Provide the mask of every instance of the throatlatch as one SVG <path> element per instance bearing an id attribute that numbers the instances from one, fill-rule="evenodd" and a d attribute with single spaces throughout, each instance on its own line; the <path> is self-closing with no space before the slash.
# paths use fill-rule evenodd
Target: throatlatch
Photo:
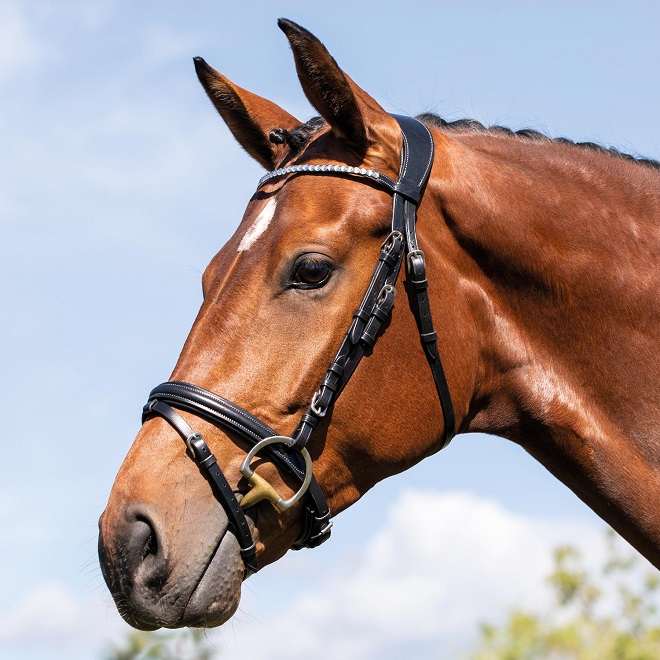
<path id="1" fill-rule="evenodd" d="M 224 507 L 231 528 L 239 543 L 247 577 L 258 570 L 255 547 L 244 510 L 265 498 L 282 511 L 304 498 L 301 534 L 293 548 L 316 547 L 329 538 L 332 525 L 331 514 L 322 491 L 313 474 L 312 463 L 306 448 L 315 427 L 339 396 L 365 354 L 372 348 L 391 312 L 396 294 L 395 286 L 404 258 L 412 291 L 412 304 L 423 348 L 432 373 L 444 416 L 445 430 L 441 449 L 449 443 L 455 432 L 455 418 L 449 391 L 438 349 L 429 300 L 425 258 L 417 243 L 416 230 L 416 209 L 420 202 L 433 162 L 433 139 L 427 127 L 412 117 L 393 115 L 402 130 L 403 144 L 398 182 L 372 170 L 341 165 L 319 164 L 293 165 L 268 173 L 259 181 L 258 188 L 278 178 L 302 175 L 327 175 L 370 180 L 393 194 L 393 206 L 391 232 L 383 243 L 373 275 L 347 332 L 319 387 L 291 437 L 281 435 L 245 410 L 218 395 L 188 383 L 176 381 L 164 383 L 153 389 L 143 410 L 142 423 L 157 415 L 163 417 L 183 438 L 193 459 L 211 482 L 216 497 Z M 243 461 L 241 472 L 253 486 L 239 502 L 219 467 L 216 459 L 201 435 L 191 428 L 175 408 L 190 412 L 217 426 L 237 434 L 254 446 Z M 249 462 L 259 452 L 295 477 L 302 485 L 290 499 L 283 499 L 268 482 L 254 472 Z"/>

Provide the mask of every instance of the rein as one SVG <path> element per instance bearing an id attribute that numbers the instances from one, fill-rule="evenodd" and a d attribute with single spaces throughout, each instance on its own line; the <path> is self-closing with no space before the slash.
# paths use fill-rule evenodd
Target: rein
<path id="1" fill-rule="evenodd" d="M 419 248 L 416 235 L 416 214 L 433 162 L 433 139 L 427 127 L 414 118 L 393 115 L 402 130 L 403 144 L 398 182 L 372 170 L 341 165 L 310 164 L 289 166 L 266 174 L 259 182 L 257 189 L 273 179 L 290 175 L 328 175 L 358 177 L 379 185 L 393 195 L 391 232 L 383 243 L 371 280 L 342 342 L 310 404 L 291 436 L 281 436 L 253 415 L 218 395 L 189 383 L 173 381 L 162 384 L 153 389 L 143 410 L 142 423 L 158 415 L 163 418 L 182 436 L 190 455 L 210 482 L 228 517 L 229 525 L 239 543 L 247 577 L 258 570 L 255 545 L 243 510 L 266 498 L 282 511 L 290 508 L 306 494 L 302 517 L 302 532 L 292 548 L 316 547 L 329 538 L 332 525 L 331 514 L 324 495 L 313 474 L 312 462 L 306 447 L 314 429 L 341 393 L 366 352 L 371 350 L 391 312 L 396 294 L 395 284 L 405 257 L 408 276 L 412 290 L 412 305 L 424 351 L 431 370 L 444 416 L 445 428 L 441 449 L 448 445 L 455 433 L 455 418 L 448 386 L 439 354 L 427 290 L 426 265 L 424 254 Z M 202 435 L 193 430 L 175 408 L 189 412 L 239 436 L 253 445 L 239 469 L 253 487 L 239 502 Z M 285 501 L 267 481 L 254 472 L 250 464 L 253 457 L 261 451 L 301 483 L 299 490 Z"/>

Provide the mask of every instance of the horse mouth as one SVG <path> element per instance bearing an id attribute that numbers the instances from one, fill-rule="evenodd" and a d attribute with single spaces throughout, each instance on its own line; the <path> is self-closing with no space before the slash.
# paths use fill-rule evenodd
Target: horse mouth
<path id="1" fill-rule="evenodd" d="M 240 554 L 240 547 L 233 533 L 225 533 L 219 541 L 208 562 L 199 575 L 198 581 L 192 590 L 176 627 L 216 627 L 226 622 L 235 612 L 240 601 L 241 587 L 244 571 L 244 566 Z"/>

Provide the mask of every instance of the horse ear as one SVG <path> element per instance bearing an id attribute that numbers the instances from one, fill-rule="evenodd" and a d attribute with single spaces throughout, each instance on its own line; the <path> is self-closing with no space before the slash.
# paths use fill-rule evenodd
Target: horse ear
<path id="1" fill-rule="evenodd" d="M 241 146 L 254 158 L 268 170 L 274 169 L 283 157 L 286 145 L 272 143 L 269 137 L 272 130 L 279 128 L 290 130 L 302 123 L 277 105 L 257 95 L 240 88 L 210 66 L 200 57 L 195 57 L 194 62 L 197 75 L 208 96 Z"/>
<path id="2" fill-rule="evenodd" d="M 312 34 L 297 24 L 287 19 L 278 19 L 278 25 L 290 42 L 299 79 L 304 92 L 311 104 L 315 107 L 328 123 L 336 136 L 346 141 L 359 151 L 364 152 L 376 141 L 376 131 L 384 124 L 396 126 L 396 123 L 373 98 L 352 81 L 341 69 L 322 43 Z"/>

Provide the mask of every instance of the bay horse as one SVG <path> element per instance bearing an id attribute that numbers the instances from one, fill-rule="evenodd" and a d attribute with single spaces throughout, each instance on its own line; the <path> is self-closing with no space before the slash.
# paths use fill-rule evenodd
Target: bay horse
<path id="1" fill-rule="evenodd" d="M 118 474 L 100 522 L 99 553 L 104 577 L 123 617 L 137 628 L 221 625 L 237 610 L 243 578 L 294 548 L 328 537 L 329 518 L 355 503 L 371 486 L 437 452 L 453 434 L 474 431 L 499 435 L 520 444 L 653 563 L 660 568 L 660 415 L 658 377 L 660 370 L 660 183 L 659 164 L 598 147 L 465 121 L 450 123 L 430 114 L 411 119 L 393 117 L 345 74 L 318 39 L 290 20 L 278 22 L 290 42 L 301 87 L 321 117 L 304 124 L 277 105 L 239 87 L 197 57 L 194 65 L 206 93 L 242 147 L 271 173 L 259 185 L 235 234 L 213 259 L 203 275 L 203 303 L 170 379 L 151 393 L 142 426 Z M 347 378 L 335 356 L 358 325 L 359 358 Z M 384 271 L 382 290 L 374 290 L 374 277 Z M 362 341 L 375 318 L 371 343 Z M 429 159 L 421 177 L 420 152 Z M 320 404 L 331 384 L 337 391 Z"/>

